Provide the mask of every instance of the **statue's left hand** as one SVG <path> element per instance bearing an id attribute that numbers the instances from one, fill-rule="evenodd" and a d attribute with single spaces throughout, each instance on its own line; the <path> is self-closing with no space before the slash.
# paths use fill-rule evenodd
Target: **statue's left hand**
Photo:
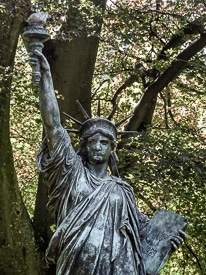
<path id="1" fill-rule="evenodd" d="M 180 230 L 179 231 L 179 235 L 177 236 L 173 236 L 171 239 L 171 244 L 173 249 L 176 250 L 177 250 L 188 237 L 188 236 L 184 231 Z"/>

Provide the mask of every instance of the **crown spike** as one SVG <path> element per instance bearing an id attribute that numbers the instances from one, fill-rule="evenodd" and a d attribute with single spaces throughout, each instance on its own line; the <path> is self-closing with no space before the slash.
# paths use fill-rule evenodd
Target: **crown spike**
<path id="1" fill-rule="evenodd" d="M 118 103 L 116 103 L 112 110 L 107 119 L 110 120 L 112 119 L 118 107 Z"/>
<path id="2" fill-rule="evenodd" d="M 115 123 L 115 126 L 118 127 L 123 124 L 126 120 L 132 116 L 134 114 L 129 114 L 128 116 L 123 119 L 119 122 Z"/>
<path id="3" fill-rule="evenodd" d="M 80 110 L 81 110 L 83 115 L 86 120 L 89 119 L 90 119 L 90 117 L 85 110 L 81 104 L 77 99 L 76 101 L 78 104 L 80 108 Z"/>
<path id="4" fill-rule="evenodd" d="M 71 129 L 64 129 L 67 131 L 73 133 L 77 133 L 75 134 L 79 133 L 79 130 Z"/>
<path id="5" fill-rule="evenodd" d="M 64 112 L 62 113 L 65 115 L 70 119 L 79 125 L 82 125 L 82 122 L 79 121 L 71 116 Z"/>

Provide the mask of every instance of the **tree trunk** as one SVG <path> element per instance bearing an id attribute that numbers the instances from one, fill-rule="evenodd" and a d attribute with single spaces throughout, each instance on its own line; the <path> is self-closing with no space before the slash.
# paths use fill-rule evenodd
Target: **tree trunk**
<path id="1" fill-rule="evenodd" d="M 15 15 L 9 16 L 11 10 L 10 0 L 5 5 L 5 11 L 1 10 L 0 17 L 1 24 L 0 33 L 0 56 L 1 64 L 0 68 L 1 72 L 1 79 L 0 86 L 1 90 L 0 95 L 0 274 L 11 275 L 17 275 L 18 274 L 25 275 L 29 274 L 36 275 L 40 274 L 39 269 L 39 259 L 35 244 L 35 241 L 31 221 L 26 210 L 18 187 L 17 180 L 14 168 L 12 150 L 10 142 L 9 127 L 10 92 L 11 86 L 11 74 L 13 66 L 18 37 L 21 29 L 22 19 Z"/>
<path id="2" fill-rule="evenodd" d="M 65 42 L 54 40 L 48 42 L 46 46 L 46 53 L 51 66 L 51 68 L 54 84 L 55 89 L 58 90 L 58 93 L 63 96 L 63 100 L 59 100 L 61 112 L 65 112 L 73 116 L 81 121 L 84 121 L 84 118 L 77 105 L 76 100 L 79 100 L 90 116 L 91 114 L 91 87 L 94 68 L 98 46 L 98 37 L 87 37 L 85 34 L 81 37 L 74 37 L 72 41 L 65 41 Z"/>

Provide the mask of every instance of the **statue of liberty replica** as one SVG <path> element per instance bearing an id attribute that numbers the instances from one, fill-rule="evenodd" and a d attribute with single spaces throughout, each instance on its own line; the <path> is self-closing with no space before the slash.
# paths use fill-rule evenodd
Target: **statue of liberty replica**
<path id="1" fill-rule="evenodd" d="M 46 252 L 46 259 L 48 263 L 56 263 L 56 275 L 153 275 L 158 274 L 172 250 L 175 251 L 187 235 L 183 231 L 186 223 L 184 218 L 167 210 L 159 211 L 151 220 L 138 209 L 132 189 L 129 184 L 119 177 L 117 170 L 115 147 L 116 149 L 117 130 L 115 124 L 109 120 L 101 117 L 91 118 L 87 117 L 84 122 L 75 121 L 79 124 L 79 150 L 75 152 L 68 133 L 61 124 L 58 104 L 55 96 L 49 63 L 45 57 L 39 49 L 34 49 L 30 58 L 30 63 L 33 69 L 38 68 L 40 109 L 45 132 L 45 136 L 37 157 L 38 166 L 40 171 L 44 172 L 45 179 L 49 186 L 49 195 L 48 208 L 54 217 L 57 228 L 52 237 Z"/>

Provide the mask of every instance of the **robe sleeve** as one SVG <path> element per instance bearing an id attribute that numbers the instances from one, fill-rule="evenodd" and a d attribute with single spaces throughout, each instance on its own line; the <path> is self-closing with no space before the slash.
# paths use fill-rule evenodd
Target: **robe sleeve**
<path id="1" fill-rule="evenodd" d="M 76 154 L 73 149 L 70 138 L 65 129 L 62 133 L 62 135 L 57 142 L 55 148 L 53 155 L 50 158 L 48 144 L 47 145 L 47 140 L 45 137 L 44 139 L 38 153 L 37 158 L 37 163 L 40 171 L 44 173 L 49 177 L 55 172 L 60 169 L 63 169 L 64 164 L 68 166 L 72 166 L 73 162 L 74 164 Z"/>
<path id="2" fill-rule="evenodd" d="M 57 224 L 62 220 L 68 211 L 68 207 L 72 207 L 72 200 L 70 203 L 71 197 L 70 199 L 71 190 L 75 189 L 74 183 L 74 179 L 78 171 L 82 166 L 82 162 L 80 157 L 76 154 L 71 144 L 70 138 L 65 129 L 56 144 L 56 147 L 53 154 L 50 158 L 48 145 L 46 139 L 44 139 L 37 156 L 37 163 L 40 171 L 44 173 L 44 178 L 49 187 L 48 195 L 49 199 L 47 206 L 52 215 L 54 216 Z"/>

